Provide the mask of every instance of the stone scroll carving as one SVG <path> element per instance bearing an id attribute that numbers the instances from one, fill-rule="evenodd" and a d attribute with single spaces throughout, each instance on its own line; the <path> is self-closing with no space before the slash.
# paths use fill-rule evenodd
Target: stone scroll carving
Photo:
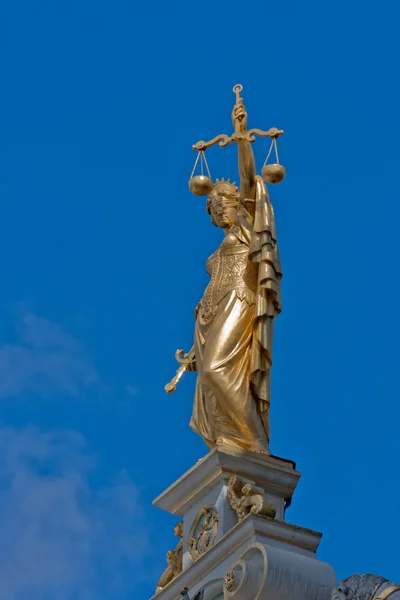
<path id="1" fill-rule="evenodd" d="M 333 590 L 332 595 L 332 600 L 385 600 L 390 598 L 390 600 L 400 600 L 400 585 L 392 582 L 378 575 L 372 574 L 357 574 L 349 577 L 337 584 Z"/>
<path id="2" fill-rule="evenodd" d="M 224 584 L 224 600 L 269 600 L 277 598 L 281 600 L 330 600 L 332 591 L 335 584 L 335 575 L 333 569 L 326 563 L 316 560 L 314 556 L 307 556 L 288 550 L 271 546 L 265 546 L 257 541 L 249 545 L 239 556 L 225 575 Z"/>
<path id="3" fill-rule="evenodd" d="M 264 497 L 265 491 L 261 488 L 256 486 L 255 482 L 234 475 L 230 477 L 228 484 L 228 494 L 231 506 L 236 511 L 239 521 L 243 520 L 248 514 L 261 514 L 269 517 L 274 518 L 276 514 L 276 505 L 270 502 L 266 502 Z"/>

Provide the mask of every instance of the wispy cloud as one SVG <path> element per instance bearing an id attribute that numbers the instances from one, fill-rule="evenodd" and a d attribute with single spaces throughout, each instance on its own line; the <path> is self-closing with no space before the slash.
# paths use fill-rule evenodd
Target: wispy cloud
<path id="1" fill-rule="evenodd" d="M 137 397 L 139 393 L 139 388 L 135 385 L 134 385 L 129 384 L 125 386 L 125 390 L 127 394 L 133 397 Z"/>
<path id="2" fill-rule="evenodd" d="M 0 600 L 103 600 L 120 597 L 125 591 L 133 589 L 138 567 L 148 547 L 146 528 L 137 489 L 126 473 L 121 473 L 112 485 L 93 491 L 88 483 L 94 462 L 87 454 L 83 438 L 77 433 L 65 431 L 44 433 L 33 427 L 22 429 L 0 428 Z"/>
<path id="3" fill-rule="evenodd" d="M 28 312 L 21 317 L 17 325 L 17 340 L 13 343 L 0 345 L 0 397 L 20 396 L 25 393 L 33 392 L 48 396 L 54 396 L 62 394 L 77 395 L 83 390 L 98 383 L 99 377 L 91 357 L 84 344 L 60 328 L 57 324 Z"/>
<path id="4" fill-rule="evenodd" d="M 79 433 L 64 430 L 44 432 L 33 426 L 19 429 L 0 426 L 0 600 L 105 600 L 123 598 L 133 590 L 142 568 L 142 559 L 148 549 L 148 536 L 137 488 L 126 472 L 121 472 L 110 485 L 94 486 L 93 471 L 96 465 L 86 448 L 85 441 Z M 57 324 L 26 311 L 18 320 L 15 340 L 0 345 L 0 397 L 22 397 L 33 392 L 38 397 L 74 396 L 81 395 L 89 388 L 103 389 L 91 356 L 84 344 L 65 331 Z"/>

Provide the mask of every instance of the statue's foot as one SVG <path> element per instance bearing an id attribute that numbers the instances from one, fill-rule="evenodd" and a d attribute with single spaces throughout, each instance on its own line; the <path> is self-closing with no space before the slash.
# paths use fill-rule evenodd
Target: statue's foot
<path id="1" fill-rule="evenodd" d="M 230 448 L 235 450 L 239 450 L 243 451 L 244 450 L 256 453 L 257 454 L 266 456 L 270 456 L 271 454 L 268 448 L 264 446 L 253 445 L 249 444 L 241 444 L 231 440 L 227 440 L 222 437 L 218 437 L 215 442 L 216 446 Z"/>
<path id="2" fill-rule="evenodd" d="M 258 454 L 260 454 L 266 456 L 270 456 L 271 454 L 272 453 L 264 448 L 263 448 L 254 447 L 254 448 L 250 450 Z"/>

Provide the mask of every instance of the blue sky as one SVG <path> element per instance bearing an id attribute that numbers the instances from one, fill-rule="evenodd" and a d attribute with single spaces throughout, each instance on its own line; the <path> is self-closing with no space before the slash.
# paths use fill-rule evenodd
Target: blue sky
<path id="1" fill-rule="evenodd" d="M 174 396 L 166 396 L 162 388 L 175 372 L 174 349 L 192 346 L 193 311 L 207 282 L 204 263 L 219 243 L 221 233 L 211 225 L 202 199 L 190 195 L 187 184 L 195 156 L 190 144 L 231 130 L 232 85 L 242 83 L 250 127 L 285 129 L 279 154 L 287 169 L 287 180 L 272 189 L 283 269 L 283 311 L 276 324 L 272 401 L 272 452 L 296 461 L 303 475 L 287 517 L 290 522 L 324 532 L 319 557 L 332 563 L 339 578 L 358 572 L 375 572 L 400 582 L 397 541 L 399 534 L 399 367 L 399 165 L 398 38 L 400 10 L 394 2 L 291 0 L 284 2 L 148 2 L 85 0 L 27 2 L 17 0 L 2 8 L 0 31 L 2 85 L 0 143 L 0 251 L 2 255 L 0 318 L 0 527 L 6 534 L 0 543 L 0 597 L 9 600 L 148 599 L 164 566 L 166 551 L 173 546 L 175 518 L 151 507 L 152 499 L 206 453 L 205 445 L 188 429 L 195 377 L 188 373 Z M 209 151 L 212 176 L 237 178 L 235 147 Z M 260 169 L 269 144 L 258 140 L 254 152 Z"/>

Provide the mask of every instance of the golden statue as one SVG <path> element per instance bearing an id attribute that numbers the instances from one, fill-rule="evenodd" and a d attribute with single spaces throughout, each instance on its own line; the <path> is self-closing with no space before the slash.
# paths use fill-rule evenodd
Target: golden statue
<path id="1" fill-rule="evenodd" d="M 176 385 L 185 370 L 198 372 L 193 412 L 190 425 L 193 430 L 200 434 L 210 449 L 218 445 L 248 450 L 263 454 L 269 454 L 270 371 L 272 363 L 272 343 L 274 319 L 281 310 L 280 290 L 281 268 L 279 258 L 273 210 L 264 181 L 257 173 L 251 144 L 257 135 L 271 138 L 276 150 L 276 139 L 284 132 L 274 129 L 264 132 L 257 129 L 247 131 L 247 115 L 240 93 L 242 86 L 235 86 L 236 100 L 232 115 L 235 131 L 231 137 L 221 134 L 209 142 L 198 142 L 193 148 L 200 151 L 202 160 L 206 148 L 219 142 L 222 147 L 234 141 L 238 146 L 240 188 L 225 180 L 213 182 L 210 178 L 203 175 L 191 178 L 190 187 L 198 196 L 209 193 L 206 207 L 213 223 L 222 229 L 225 236 L 219 247 L 209 258 L 206 265 L 210 281 L 196 310 L 194 346 L 188 354 L 177 350 L 177 358 L 181 366 L 173 380 L 165 387 L 168 392 L 174 391 Z M 263 166 L 263 175 L 268 182 L 277 183 L 283 179 L 285 172 L 280 164 Z"/>

